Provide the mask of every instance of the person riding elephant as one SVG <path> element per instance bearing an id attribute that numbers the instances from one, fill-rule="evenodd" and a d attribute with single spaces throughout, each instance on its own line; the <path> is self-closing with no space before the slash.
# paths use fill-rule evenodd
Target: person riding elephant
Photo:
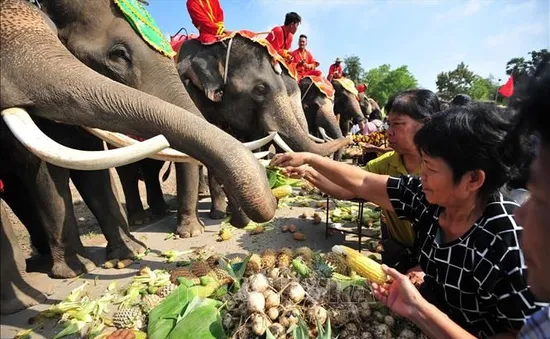
<path id="1" fill-rule="evenodd" d="M 350 131 L 351 126 L 354 120 L 358 118 L 365 118 L 359 103 L 358 93 L 352 80 L 344 78 L 333 80 L 331 82 L 335 90 L 334 109 L 335 114 L 340 114 L 340 127 L 343 135 L 347 135 Z"/>
<path id="2" fill-rule="evenodd" d="M 309 130 L 300 99 L 300 92 L 295 75 L 269 43 L 262 39 L 257 39 L 252 32 L 239 31 L 221 41 L 206 45 L 197 40 L 189 40 L 182 45 L 177 61 L 177 65 L 180 76 L 193 100 L 207 120 L 223 129 L 242 141 L 247 141 L 264 136 L 271 132 L 277 132 L 291 150 L 306 150 L 323 155 L 330 155 L 349 142 L 344 138 L 320 144 L 313 142 L 308 135 Z M 222 208 L 224 204 L 213 197 L 213 209 Z"/>
<path id="3" fill-rule="evenodd" d="M 157 53 L 152 56 L 155 60 L 142 59 L 139 54 L 154 48 L 142 39 L 127 39 L 137 35 L 117 5 L 107 0 L 92 2 L 62 0 L 53 2 L 41 1 L 43 12 L 32 4 L 22 0 L 3 0 L 0 4 L 1 34 L 0 69 L 2 76 L 2 90 L 0 94 L 0 106 L 4 123 L 1 128 L 9 128 L 17 139 L 34 153 L 59 167 L 94 170 L 123 165 L 150 156 L 168 146 L 184 153 L 209 167 L 231 193 L 242 210 L 253 220 L 260 222 L 268 221 L 274 216 L 276 204 L 263 169 L 252 153 L 233 137 L 186 109 L 197 110 L 183 88 L 170 54 Z M 105 129 L 127 135 L 136 135 L 150 140 L 117 150 L 90 153 L 73 150 L 56 143 L 40 132 L 30 117 L 40 117 L 60 123 Z M 36 295 L 23 289 L 26 277 L 22 275 L 21 268 L 4 271 L 14 259 L 9 254 L 6 246 L 2 246 L 1 304 L 10 306 L 2 309 L 2 313 L 9 313 L 29 306 L 38 300 L 23 300 L 23 294 L 32 299 Z M 71 225 L 62 225 L 58 230 L 43 230 L 61 245 L 72 246 L 65 241 Z M 102 28 L 104 45 L 89 44 L 82 36 Z M 174 96 L 172 102 L 180 102 L 181 107 L 162 100 L 170 93 Z M 112 141 L 120 136 L 102 132 Z M 169 72 L 160 74 L 157 67 L 164 67 Z M 141 82 L 159 76 L 156 82 Z M 154 63 L 156 67 L 145 67 L 148 61 Z M 158 86 L 159 83 L 175 85 L 171 87 Z M 63 190 L 53 185 L 52 192 Z M 6 170 L 6 163 L 2 162 L 0 168 Z M 46 14 L 57 20 L 56 25 Z M 82 12 L 84 2 L 86 11 Z M 140 91 L 129 86 L 138 87 Z"/>

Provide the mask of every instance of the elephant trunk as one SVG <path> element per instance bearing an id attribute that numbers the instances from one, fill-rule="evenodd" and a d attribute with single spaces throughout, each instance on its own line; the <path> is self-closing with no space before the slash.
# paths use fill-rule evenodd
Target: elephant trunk
<path id="1" fill-rule="evenodd" d="M 324 156 L 331 154 L 348 144 L 348 140 L 343 138 L 320 144 L 316 143 L 310 139 L 308 135 L 307 122 L 305 132 L 303 125 L 295 115 L 291 105 L 288 103 L 288 99 L 281 95 L 273 99 L 275 104 L 271 105 L 272 110 L 267 109 L 262 119 L 262 128 L 267 131 L 277 131 L 288 145 L 295 151 L 304 151 L 318 154 Z M 302 119 L 305 121 L 305 114 Z"/>
<path id="2" fill-rule="evenodd" d="M 239 204 L 249 217 L 258 222 L 267 221 L 273 217 L 276 209 L 276 202 L 270 190 L 264 170 L 250 151 L 228 134 L 188 111 L 150 95 L 108 79 L 87 67 L 75 58 L 64 46 L 35 11 L 29 12 L 29 7 L 25 7 L 27 22 L 2 20 L 0 64 L 3 83 L 0 101 L 1 107 L 25 106 L 31 114 L 64 123 L 99 128 L 148 138 L 160 134 L 164 135 L 172 147 L 197 159 L 213 170 L 218 178 L 222 178 L 224 185 L 234 192 Z M 12 8 L 2 4 L 2 18 L 17 17 L 19 3 Z"/>
<path id="3" fill-rule="evenodd" d="M 342 132 L 333 110 L 333 103 L 328 99 L 324 99 L 322 103 L 319 107 L 316 116 L 316 126 L 324 128 L 328 136 L 334 139 L 342 138 L 343 136 Z"/>

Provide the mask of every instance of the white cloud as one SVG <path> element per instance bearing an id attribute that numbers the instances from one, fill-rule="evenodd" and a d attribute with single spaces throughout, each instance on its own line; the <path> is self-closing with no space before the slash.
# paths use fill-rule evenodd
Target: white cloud
<path id="1" fill-rule="evenodd" d="M 444 12 L 440 13 L 435 16 L 435 21 L 447 21 L 445 22 L 453 21 L 457 21 L 462 19 L 473 15 L 481 11 L 482 8 L 487 6 L 492 2 L 489 0 L 470 0 L 463 4 L 462 4 Z"/>
<path id="2" fill-rule="evenodd" d="M 515 15 L 521 12 L 535 9 L 536 5 L 536 0 L 528 0 L 530 1 L 516 2 L 510 2 L 505 5 L 502 9 L 502 13 L 505 14 L 513 14 Z"/>
<path id="3" fill-rule="evenodd" d="M 540 35 L 548 32 L 545 27 L 544 23 L 529 23 L 527 24 L 519 25 L 513 28 L 494 35 L 491 35 L 486 38 L 486 42 L 489 47 L 500 47 L 514 45 L 519 44 L 523 40 L 529 37 Z"/>

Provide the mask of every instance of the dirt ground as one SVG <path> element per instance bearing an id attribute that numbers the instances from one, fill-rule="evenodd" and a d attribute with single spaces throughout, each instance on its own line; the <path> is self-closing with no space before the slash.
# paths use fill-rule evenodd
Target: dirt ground
<path id="1" fill-rule="evenodd" d="M 311 215 L 316 211 L 323 213 L 313 202 L 309 207 L 287 206 L 278 209 L 274 220 L 268 225 L 263 233 L 256 235 L 245 229 L 232 229 L 232 239 L 218 243 L 218 233 L 222 225 L 220 220 L 212 220 L 208 216 L 210 206 L 209 198 L 202 198 L 198 203 L 199 216 L 205 223 L 205 232 L 200 237 L 189 239 L 173 239 L 166 236 L 175 230 L 176 218 L 174 214 L 141 227 L 132 229 L 132 233 L 140 240 L 146 243 L 151 251 L 143 258 L 124 269 L 106 269 L 100 266 L 105 262 L 105 240 L 94 217 L 83 202 L 79 194 L 73 187 L 73 198 L 75 202 L 75 212 L 80 228 L 81 237 L 91 256 L 98 267 L 91 272 L 74 279 L 53 279 L 48 276 L 46 271 L 36 271 L 40 279 L 36 286 L 54 286 L 53 291 L 43 303 L 14 314 L 0 317 L 0 338 L 13 338 L 19 331 L 33 327 L 28 322 L 42 311 L 66 298 L 70 291 L 85 282 L 89 284 L 85 293 L 91 298 L 96 298 L 102 295 L 111 282 L 117 281 L 118 286 L 127 286 L 142 267 L 148 266 L 152 269 L 173 269 L 176 264 L 166 264 L 160 254 L 163 250 L 191 250 L 199 248 L 208 255 L 218 253 L 230 257 L 237 255 L 242 257 L 250 252 L 258 253 L 267 248 L 272 248 L 308 246 L 312 249 L 328 252 L 336 243 L 356 247 L 357 237 L 336 232 L 329 237 L 325 237 L 325 223 L 314 224 L 311 219 L 298 218 L 302 213 L 306 212 Z M 52 338 L 63 329 L 54 319 L 36 328 L 28 338 Z M 31 257 L 32 251 L 28 234 L 23 226 L 12 213 L 11 218 L 27 257 Z M 162 185 L 168 203 L 174 205 L 176 192 L 175 171 L 172 171 L 170 177 Z M 290 224 L 297 225 L 298 231 L 305 234 L 306 241 L 295 241 L 290 233 L 281 233 L 281 227 Z M 118 183 L 118 194 L 120 199 L 124 204 L 124 199 L 120 185 Z M 140 182 L 140 190 L 143 200 L 145 196 L 144 184 Z M 114 307 L 110 307 L 110 317 L 114 311 Z M 73 335 L 66 338 L 76 338 L 80 336 Z M 178 260 L 187 260 L 184 255 Z M 116 177 L 116 171 L 111 173 Z M 367 255 L 371 252 L 364 251 Z"/>

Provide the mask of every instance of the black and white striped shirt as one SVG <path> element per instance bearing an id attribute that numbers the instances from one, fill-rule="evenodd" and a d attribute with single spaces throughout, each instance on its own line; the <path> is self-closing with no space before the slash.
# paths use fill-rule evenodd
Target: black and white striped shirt
<path id="1" fill-rule="evenodd" d="M 437 306 L 459 325 L 474 335 L 483 338 L 512 329 L 519 330 L 530 315 L 540 309 L 527 285 L 526 278 L 527 271 L 520 245 L 522 227 L 516 223 L 513 214 L 518 204 L 507 200 L 500 194 L 488 202 L 482 215 L 470 229 L 459 238 L 448 243 L 441 243 L 440 238 L 439 214 L 442 210 L 440 206 L 430 204 L 423 193 L 420 179 L 411 176 L 390 177 L 387 183 L 387 191 L 394 210 L 400 218 L 410 220 L 417 233 L 417 243 L 420 247 L 419 263 L 425 273 L 425 283 L 429 286 L 433 286 L 433 292 L 437 301 Z"/>

